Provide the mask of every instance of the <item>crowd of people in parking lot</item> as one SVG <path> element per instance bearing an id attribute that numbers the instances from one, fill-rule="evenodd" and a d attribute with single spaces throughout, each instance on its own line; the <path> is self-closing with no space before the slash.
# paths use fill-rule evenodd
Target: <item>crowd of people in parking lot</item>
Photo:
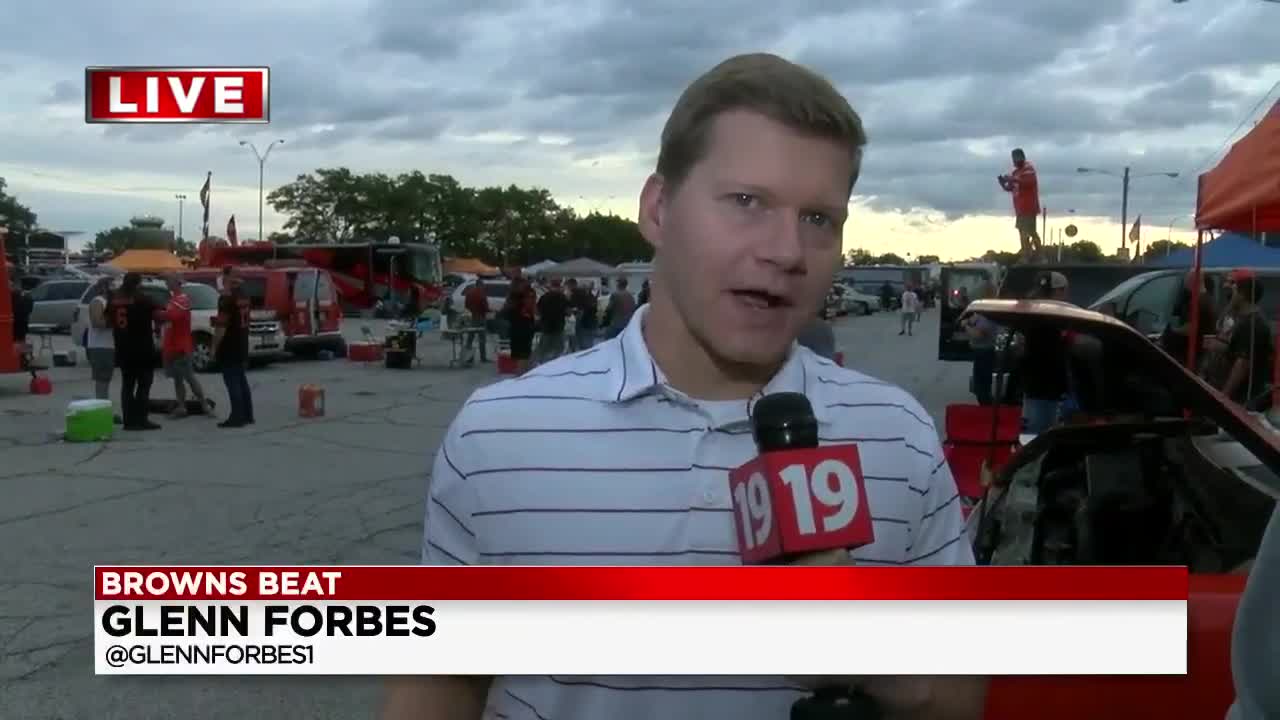
<path id="1" fill-rule="evenodd" d="M 154 430 L 162 427 L 150 419 L 153 408 L 151 393 L 157 361 L 174 384 L 175 401 L 168 415 L 174 418 L 186 417 L 191 411 L 212 416 L 215 405 L 196 376 L 192 360 L 191 303 L 183 288 L 183 279 L 175 273 L 164 277 L 169 292 L 167 304 L 160 306 L 143 291 L 143 275 L 131 271 L 118 278 L 104 277 L 95 282 L 88 308 L 89 319 L 83 342 L 97 399 L 110 400 L 112 383 L 118 369 L 120 378 L 120 412 L 115 421 L 129 431 Z M 246 374 L 249 340 L 249 300 L 242 294 L 240 282 L 232 267 L 224 269 L 220 282 L 213 351 L 227 390 L 229 414 L 218 426 L 222 428 L 238 428 L 254 423 L 252 398 Z"/>
<path id="2" fill-rule="evenodd" d="M 648 302 L 650 288 L 648 279 L 644 281 L 639 292 L 633 294 L 626 277 L 617 278 L 602 313 L 600 309 L 600 295 L 593 282 L 580 282 L 575 278 L 531 279 L 520 273 L 514 273 L 503 305 L 496 313 L 491 311 L 485 278 L 478 278 L 463 294 L 464 309 L 460 319 L 469 330 L 465 343 L 464 363 L 474 364 L 477 343 L 480 362 L 488 362 L 488 336 L 492 330 L 506 340 L 517 374 L 571 352 L 588 349 L 599 340 L 615 337 L 625 328 L 637 308 Z"/>

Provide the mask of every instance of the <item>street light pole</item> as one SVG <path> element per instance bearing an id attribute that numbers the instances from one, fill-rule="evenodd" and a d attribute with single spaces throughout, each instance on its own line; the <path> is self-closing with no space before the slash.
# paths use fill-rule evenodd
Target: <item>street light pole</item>
<path id="1" fill-rule="evenodd" d="M 265 163 L 273 147 L 277 144 L 282 144 L 286 141 L 282 139 L 277 139 L 272 141 L 267 147 L 265 152 L 260 154 L 255 145 L 251 142 L 242 140 L 239 144 L 250 148 L 254 154 L 259 164 L 259 199 L 258 222 L 258 242 L 266 241 L 263 235 L 264 180 L 264 169 Z M 276 254 L 273 247 L 273 259 Z"/>
<path id="2" fill-rule="evenodd" d="M 1137 175 L 1131 175 L 1131 168 L 1127 165 L 1121 174 L 1122 180 L 1122 207 L 1121 228 L 1122 240 L 1120 248 L 1122 253 L 1127 249 L 1128 230 L 1127 225 L 1127 210 L 1131 178 L 1135 179 L 1144 177 L 1163 176 L 1173 179 L 1179 178 L 1179 172 L 1156 172 Z M 1078 167 L 1077 172 L 1081 174 L 1089 174 L 1116 175 L 1116 173 L 1107 170 L 1083 167 Z"/>
<path id="3" fill-rule="evenodd" d="M 187 196 L 184 194 L 175 194 L 174 198 L 178 200 L 179 208 L 178 229 L 177 240 L 179 241 L 183 240 L 184 234 L 183 211 L 183 204 Z"/>

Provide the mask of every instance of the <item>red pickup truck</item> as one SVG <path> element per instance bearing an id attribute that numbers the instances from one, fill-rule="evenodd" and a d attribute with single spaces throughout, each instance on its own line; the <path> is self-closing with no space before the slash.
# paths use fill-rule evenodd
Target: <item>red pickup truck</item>
<path id="1" fill-rule="evenodd" d="M 1230 661 L 1231 628 L 1249 568 L 1280 493 L 1280 434 L 1266 419 L 1245 413 L 1127 324 L 1101 314 L 1054 301 L 981 300 L 970 304 L 965 313 L 980 313 L 1011 333 L 1049 326 L 1073 333 L 1070 356 L 1083 421 L 1058 427 L 1031 439 L 1001 468 L 968 521 L 979 563 L 998 565 L 1184 565 L 1190 569 L 1188 674 L 1184 676 L 998 677 L 991 681 L 986 718 L 994 720 L 1034 717 L 1038 720 L 1100 720 L 1145 717 L 1221 719 L 1234 698 Z"/>

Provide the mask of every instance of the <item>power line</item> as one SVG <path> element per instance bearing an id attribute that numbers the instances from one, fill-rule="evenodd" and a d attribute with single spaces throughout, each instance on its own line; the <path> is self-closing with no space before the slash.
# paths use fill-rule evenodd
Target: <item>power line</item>
<path id="1" fill-rule="evenodd" d="M 1280 86 L 1280 80 L 1277 80 L 1271 87 L 1242 119 L 1239 123 L 1227 136 L 1217 150 L 1203 160 L 1199 165 L 1195 175 L 1198 175 L 1208 168 L 1211 162 L 1226 149 L 1238 132 L 1254 117 L 1258 110 Z"/>

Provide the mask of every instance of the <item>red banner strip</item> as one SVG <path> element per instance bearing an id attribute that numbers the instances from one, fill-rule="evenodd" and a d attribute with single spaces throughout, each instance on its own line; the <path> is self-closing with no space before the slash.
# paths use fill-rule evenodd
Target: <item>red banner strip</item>
<path id="1" fill-rule="evenodd" d="M 217 600 L 296 599 L 369 600 L 945 600 L 957 601 L 1022 600 L 1187 600 L 1189 575 L 1185 567 L 813 567 L 757 566 L 612 567 L 490 566 L 454 567 L 422 566 L 96 566 L 95 571 L 95 599 Z"/>

